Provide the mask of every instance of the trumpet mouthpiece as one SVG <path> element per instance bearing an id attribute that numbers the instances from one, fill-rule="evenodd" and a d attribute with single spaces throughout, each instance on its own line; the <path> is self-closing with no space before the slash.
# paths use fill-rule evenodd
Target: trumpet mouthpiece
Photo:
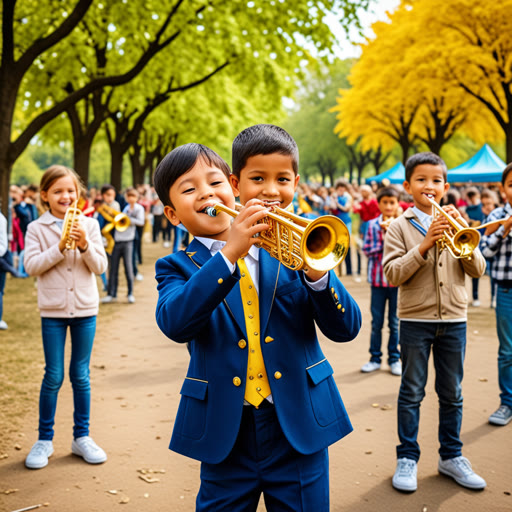
<path id="1" fill-rule="evenodd" d="M 214 206 L 209 206 L 204 209 L 205 213 L 211 217 L 216 217 L 217 215 L 217 211 Z"/>

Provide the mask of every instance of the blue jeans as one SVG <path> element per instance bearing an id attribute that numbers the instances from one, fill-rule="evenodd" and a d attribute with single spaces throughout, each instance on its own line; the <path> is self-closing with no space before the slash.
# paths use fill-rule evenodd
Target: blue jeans
<path id="1" fill-rule="evenodd" d="M 370 352 L 371 356 L 370 361 L 378 363 L 381 363 L 382 353 L 381 349 L 382 341 L 382 330 L 384 323 L 386 304 L 388 301 L 388 325 L 389 329 L 388 352 L 388 363 L 390 364 L 399 360 L 400 354 L 398 347 L 398 328 L 397 305 L 398 287 L 381 287 L 371 286 L 371 303 L 372 325 L 370 344 Z"/>
<path id="2" fill-rule="evenodd" d="M 71 335 L 71 357 L 69 375 L 73 390 L 74 406 L 74 438 L 82 437 L 89 435 L 90 399 L 90 390 L 89 367 L 90 359 L 96 327 L 96 316 L 69 319 L 65 318 L 52 318 L 42 317 L 42 336 L 46 367 L 40 393 L 39 410 L 39 440 L 52 440 L 54 433 L 53 429 L 58 393 L 64 379 L 64 358 L 66 334 L 69 326 Z"/>
<path id="3" fill-rule="evenodd" d="M 400 321 L 400 334 L 401 356 L 403 365 L 401 383 L 398 400 L 398 432 L 400 443 L 397 447 L 397 458 L 404 457 L 418 461 L 420 456 L 420 449 L 417 440 L 421 402 L 424 396 L 428 373 L 428 361 L 432 348 L 435 373 L 435 387 L 439 402 L 439 421 L 438 436 L 440 444 L 439 454 L 444 461 L 461 455 L 462 443 L 460 439 L 463 401 L 461 389 L 466 342 L 466 322 L 450 323 L 433 323 Z"/>
<path id="4" fill-rule="evenodd" d="M 497 289 L 496 312 L 496 317 L 497 333 L 499 341 L 498 360 L 498 374 L 501 404 L 512 407 L 512 319 L 511 315 L 512 309 L 512 288 L 503 288 L 498 285 Z"/>

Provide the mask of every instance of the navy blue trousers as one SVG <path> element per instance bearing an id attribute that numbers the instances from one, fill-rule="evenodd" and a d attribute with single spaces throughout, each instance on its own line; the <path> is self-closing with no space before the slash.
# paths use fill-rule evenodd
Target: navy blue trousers
<path id="1" fill-rule="evenodd" d="M 259 409 L 245 405 L 240 429 L 234 448 L 227 458 L 219 464 L 210 464 L 203 462 L 201 466 L 201 485 L 196 502 L 196 511 L 201 512 L 206 511 L 247 512 L 256 511 L 261 494 L 263 493 L 267 512 L 329 512 L 329 486 L 328 453 L 327 448 L 311 455 L 303 455 L 294 450 L 285 437 L 280 427 L 274 406 L 265 401 Z"/>

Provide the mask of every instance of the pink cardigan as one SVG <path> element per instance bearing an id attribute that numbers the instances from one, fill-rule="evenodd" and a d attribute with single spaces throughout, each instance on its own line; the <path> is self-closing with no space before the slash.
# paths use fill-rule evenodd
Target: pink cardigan
<path id="1" fill-rule="evenodd" d="M 25 241 L 25 249 L 24 264 L 26 270 L 30 275 L 38 277 L 38 304 L 41 316 L 46 317 L 71 318 L 93 316 L 98 314 L 99 295 L 95 275 L 103 273 L 107 267 L 107 260 L 100 233 L 99 223 L 94 219 L 82 216 L 80 222 L 87 232 L 88 249 L 82 253 L 78 250 L 60 252 L 58 246 L 61 236 L 61 230 L 57 225 L 53 217 L 49 212 L 45 212 L 42 216 L 28 225 Z"/>

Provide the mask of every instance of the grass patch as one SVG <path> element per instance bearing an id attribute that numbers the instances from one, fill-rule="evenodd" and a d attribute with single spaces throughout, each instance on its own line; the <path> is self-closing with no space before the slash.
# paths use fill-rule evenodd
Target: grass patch
<path id="1" fill-rule="evenodd" d="M 16 279 L 8 275 L 4 293 L 4 303 L 3 318 L 9 326 L 8 330 L 0 331 L 0 430 L 3 434 L 0 438 L 0 450 L 3 452 L 12 439 L 12 434 L 21 428 L 26 413 L 37 406 L 37 398 L 41 381 L 43 375 L 44 359 L 41 337 L 40 316 L 37 306 L 37 291 L 34 278 Z"/>

